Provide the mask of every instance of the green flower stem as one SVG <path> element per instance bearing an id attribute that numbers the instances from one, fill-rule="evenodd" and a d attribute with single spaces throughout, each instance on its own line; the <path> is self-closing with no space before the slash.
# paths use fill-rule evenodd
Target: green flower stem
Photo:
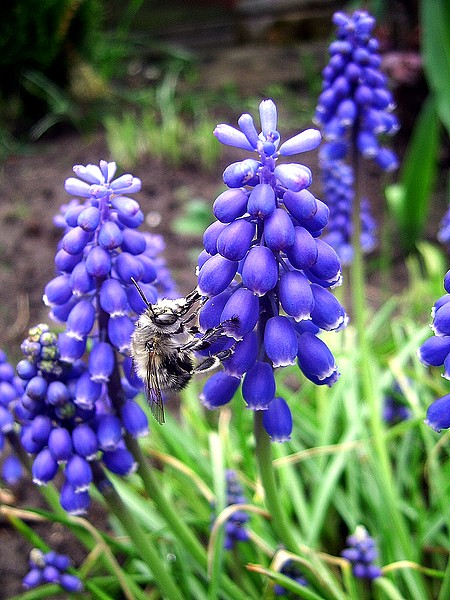
<path id="1" fill-rule="evenodd" d="M 146 457 L 143 452 L 138 442 L 132 436 L 126 435 L 126 441 L 127 447 L 133 455 L 138 464 L 138 473 L 141 477 L 147 494 L 152 500 L 176 537 L 181 541 L 187 550 L 200 566 L 203 573 L 207 572 L 207 557 L 206 550 L 181 518 L 178 512 L 166 498 L 158 482 L 155 477 Z M 230 596 L 234 600 L 248 600 L 248 596 L 223 572 L 220 577 L 223 588 Z"/>
<path id="2" fill-rule="evenodd" d="M 374 459 L 377 466 L 375 472 L 378 478 L 383 496 L 387 513 L 397 534 L 397 538 L 405 558 L 416 560 L 414 548 L 404 520 L 399 510 L 400 503 L 394 481 L 394 477 L 387 447 L 381 409 L 378 395 L 375 390 L 375 385 L 372 367 L 372 356 L 366 332 L 366 304 L 364 264 L 360 242 L 361 232 L 361 192 L 358 188 L 359 157 L 354 143 L 353 166 L 354 170 L 355 186 L 354 202 L 352 208 L 352 237 L 353 259 L 350 269 L 353 319 L 356 327 L 359 353 L 359 362 L 357 366 L 361 380 L 362 396 L 369 405 L 370 415 L 370 426 L 374 447 Z M 419 585 L 419 578 L 405 572 L 405 578 L 409 581 L 412 598 L 419 600 L 424 597 L 425 591 Z"/>
<path id="3" fill-rule="evenodd" d="M 272 521 L 273 527 L 279 539 L 278 541 L 283 543 L 288 551 L 299 553 L 299 546 L 292 533 L 292 529 L 287 521 L 285 513 L 281 506 L 276 484 L 272 460 L 272 455 L 270 438 L 262 425 L 263 411 L 255 411 L 254 418 L 254 431 L 256 446 L 255 452 L 263 488 L 265 492 L 265 500 L 268 510 L 272 516 Z"/>
<path id="4" fill-rule="evenodd" d="M 155 582 L 165 599 L 170 600 L 183 600 L 183 597 L 179 589 L 174 582 L 165 564 L 156 551 L 154 547 L 138 524 L 134 516 L 129 510 L 113 487 L 104 492 L 104 497 L 111 511 L 121 523 L 133 544 L 136 550 L 154 575 Z"/>

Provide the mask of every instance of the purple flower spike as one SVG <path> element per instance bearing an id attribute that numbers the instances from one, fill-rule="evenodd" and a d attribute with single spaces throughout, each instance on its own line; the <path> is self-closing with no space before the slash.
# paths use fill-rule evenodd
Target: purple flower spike
<path id="1" fill-rule="evenodd" d="M 225 143 L 256 151 L 256 158 L 233 163 L 224 171 L 224 181 L 229 189 L 218 196 L 214 205 L 214 213 L 218 220 L 207 229 L 203 238 L 204 250 L 199 256 L 198 290 L 208 298 L 200 312 L 199 320 L 202 331 L 218 326 L 221 322 L 231 320 L 238 323 L 226 333 L 237 341 L 220 344 L 220 349 L 231 354 L 224 359 L 225 373 L 213 375 L 207 382 L 200 399 L 210 409 L 228 403 L 239 384 L 239 378 L 243 379 L 242 395 L 250 409 L 267 411 L 276 394 L 274 368 L 294 363 L 299 352 L 298 339 L 305 332 L 316 338 L 319 328 L 311 320 L 316 301 L 326 305 L 316 307 L 315 318 L 325 329 L 337 328 L 345 323 L 345 311 L 324 294 L 313 295 L 312 282 L 326 288 L 340 283 L 340 265 L 336 252 L 319 238 L 328 221 L 329 209 L 307 189 L 313 180 L 309 167 L 296 163 L 276 165 L 279 155 L 289 156 L 316 148 L 320 141 L 320 133 L 312 129 L 297 135 L 281 144 L 277 124 L 277 109 L 271 99 L 260 103 L 261 133 L 257 131 L 251 115 L 243 114 L 238 121 L 241 132 L 228 126 L 219 126 L 216 136 Z M 323 350 L 322 364 L 310 366 L 305 375 L 319 385 L 332 383 L 338 378 L 334 361 L 328 365 L 329 355 Z M 291 426 L 287 416 L 285 430 L 278 437 L 287 439 Z M 306 319 L 310 321 L 310 327 L 301 329 L 298 324 Z M 340 99 L 330 99 L 330 107 Z"/>
<path id="2" fill-rule="evenodd" d="M 15 415 L 21 422 L 20 440 L 25 451 L 35 455 L 32 469 L 35 482 L 44 484 L 53 479 L 60 466 L 65 480 L 60 492 L 61 506 L 71 514 L 85 514 L 90 502 L 88 488 L 93 480 L 99 489 L 104 481 L 100 460 L 121 476 L 136 468 L 123 436 L 124 424 L 132 435 L 144 435 L 147 431 L 146 417 L 142 410 L 130 400 L 140 392 L 141 386 L 130 373 L 130 357 L 116 357 L 116 352 L 128 352 L 135 319 L 147 306 L 131 282 L 131 276 L 139 281 L 148 302 L 155 303 L 158 297 L 157 287 L 170 295 L 175 291 L 166 265 L 160 254 L 164 247 L 161 237 L 135 231 L 145 218 L 138 203 L 127 195 L 139 191 L 142 182 L 128 173 L 113 181 L 117 165 L 102 160 L 99 165 L 74 166 L 74 172 L 79 179 L 69 178 L 65 189 L 82 197 L 83 203 L 75 199 L 63 207 L 55 222 L 65 230 L 55 261 L 56 277 L 45 287 L 46 301 L 52 308 L 51 315 L 66 326 L 66 330 L 55 336 L 44 323 L 32 328 L 21 346 L 24 356 L 17 369 L 24 387 L 13 397 L 1 379 L 3 357 L 0 352 L 0 407 L 15 401 Z M 60 578 L 62 567 L 48 560 L 45 579 Z M 62 585 L 69 591 L 82 590 L 78 578 L 68 577 Z"/>
<path id="3" fill-rule="evenodd" d="M 386 87 L 386 78 L 380 70 L 381 60 L 378 51 L 378 42 L 370 36 L 376 20 L 365 11 L 356 11 L 350 15 L 339 12 L 334 15 L 334 21 L 337 27 L 337 41 L 332 42 L 329 49 L 331 58 L 323 73 L 323 90 L 319 97 L 316 112 L 315 121 L 322 127 L 324 136 L 328 140 L 336 139 L 349 141 L 345 154 L 349 151 L 353 140 L 357 138 L 357 149 L 365 157 L 374 158 L 383 170 L 394 170 L 397 166 L 397 160 L 390 150 L 385 153 L 385 149 L 380 153 L 378 137 L 381 133 L 393 133 L 399 128 L 396 118 L 390 114 L 394 107 L 391 93 Z M 341 154 L 340 159 L 346 157 Z M 385 121 L 386 126 L 381 125 Z"/>
<path id="4" fill-rule="evenodd" d="M 264 428 L 269 435 L 272 441 L 281 443 L 289 440 L 291 436 L 293 424 L 291 412 L 288 405 L 284 399 L 280 397 L 275 397 L 269 404 L 267 409 L 263 414 L 263 424 Z"/>

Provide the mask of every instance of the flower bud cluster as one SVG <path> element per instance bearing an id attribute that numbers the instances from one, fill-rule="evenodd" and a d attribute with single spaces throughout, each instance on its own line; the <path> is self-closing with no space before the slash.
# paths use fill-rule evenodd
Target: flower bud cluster
<path id="1" fill-rule="evenodd" d="M 1 477 L 7 485 L 13 485 L 23 476 L 23 469 L 19 459 L 14 453 L 14 449 L 7 441 L 9 437 L 15 430 L 15 424 L 14 417 L 11 410 L 12 406 L 23 393 L 23 386 L 20 378 L 16 375 L 14 367 L 8 362 L 7 357 L 4 351 L 0 349 L 0 455 L 4 454 L 1 470 Z"/>
<path id="2" fill-rule="evenodd" d="M 30 553 L 29 563 L 30 569 L 26 576 L 22 579 L 22 585 L 27 589 L 31 589 L 43 584 L 49 583 L 58 584 L 67 592 L 78 593 L 84 591 L 84 586 L 81 580 L 76 576 L 66 571 L 71 565 L 70 557 L 51 551 L 44 553 L 35 547 Z"/>
<path id="3" fill-rule="evenodd" d="M 201 396 L 202 403 L 209 408 L 216 408 L 230 402 L 243 377 L 242 392 L 249 409 L 265 411 L 264 426 L 273 441 L 286 441 L 292 432 L 292 416 L 284 399 L 277 396 L 273 369 L 297 363 L 306 377 L 318 385 L 332 385 L 339 376 L 333 356 L 327 346 L 317 335 L 322 330 L 336 330 L 346 325 L 346 312 L 328 289 L 341 282 L 340 262 L 336 252 L 319 237 L 328 220 L 329 209 L 307 189 L 313 180 L 309 167 L 295 163 L 277 164 L 277 159 L 316 148 L 320 142 L 320 133 L 312 129 L 300 133 L 280 145 L 280 135 L 277 130 L 277 112 L 275 104 L 269 99 L 260 103 L 261 134 L 257 133 L 252 117 L 246 113 L 238 119 L 239 130 L 227 125 L 218 125 L 214 133 L 220 142 L 243 149 L 256 151 L 259 160 L 247 159 L 232 164 L 224 170 L 223 179 L 228 188 L 214 202 L 213 210 L 217 219 L 204 233 L 204 250 L 199 257 L 198 286 L 200 292 L 209 298 L 200 312 L 200 327 L 203 331 L 238 316 L 239 323 L 230 334 L 235 338 L 234 353 L 224 361 L 224 371 L 215 374 L 206 383 Z M 230 340 L 221 343 L 223 347 L 232 345 Z"/>
<path id="4" fill-rule="evenodd" d="M 365 11 L 358 10 L 351 15 L 340 12 L 334 14 L 333 21 L 337 28 L 336 39 L 329 46 L 330 59 L 323 71 L 323 88 L 318 100 L 314 121 L 323 128 L 324 137 L 332 144 L 334 158 L 344 159 L 353 145 L 362 156 L 374 159 L 381 169 L 387 171 L 395 170 L 398 166 L 396 155 L 389 149 L 380 145 L 379 136 L 383 134 L 392 135 L 398 130 L 399 124 L 392 112 L 394 105 L 393 97 L 387 86 L 387 77 L 380 71 L 381 61 L 378 41 L 371 36 L 376 20 Z"/>
<path id="5" fill-rule="evenodd" d="M 341 552 L 341 556 L 349 561 L 352 565 L 352 572 L 355 577 L 365 579 L 372 580 L 382 575 L 381 569 L 377 566 L 373 564 L 378 555 L 375 542 L 370 536 L 367 531 L 363 526 L 358 526 L 354 534 L 347 537 L 346 542 L 348 547 Z"/>
<path id="6" fill-rule="evenodd" d="M 320 148 L 320 163 L 324 196 L 330 212 L 326 233 L 323 238 L 329 245 L 335 249 L 343 265 L 348 266 L 353 261 L 352 232 L 352 216 L 354 201 L 354 175 L 352 167 L 347 164 L 342 160 L 330 160 L 328 157 L 329 143 Z M 370 206 L 368 200 L 364 198 L 361 200 L 360 215 L 360 244 L 363 254 L 369 253 L 376 247 L 376 224 L 370 212 Z"/>
<path id="7" fill-rule="evenodd" d="M 446 293 L 436 301 L 431 311 L 432 321 L 430 326 L 435 335 L 427 339 L 418 350 L 417 354 L 420 361 L 427 367 L 436 367 L 443 366 L 444 370 L 442 376 L 446 379 L 450 380 L 450 271 L 448 271 L 444 278 L 444 286 Z M 425 422 L 438 433 L 443 429 L 450 429 L 450 393 L 432 402 L 428 409 Z"/>
<path id="8" fill-rule="evenodd" d="M 64 482 L 60 491 L 60 503 L 70 514 L 84 514 L 90 503 L 89 487 L 92 481 L 98 483 L 104 480 L 103 466 L 122 477 L 135 471 L 136 464 L 125 443 L 124 434 L 139 436 L 148 434 L 147 416 L 134 399 L 138 391 L 124 377 L 119 391 L 120 407 L 112 399 L 108 382 L 116 359 L 112 356 L 112 368 L 106 372 L 92 367 L 92 363 L 96 364 L 96 350 L 102 342 L 94 346 L 87 362 L 81 359 L 69 363 L 62 360 L 57 336 L 50 332 L 47 325 L 41 324 L 30 329 L 30 336 L 21 344 L 25 357 L 17 364 L 17 372 L 23 383 L 23 393 L 8 406 L 21 424 L 21 445 L 34 458 L 32 468 L 33 481 L 40 486 L 52 481 L 60 469 L 64 474 Z M 48 347 L 52 348 L 52 359 L 48 360 Z"/>

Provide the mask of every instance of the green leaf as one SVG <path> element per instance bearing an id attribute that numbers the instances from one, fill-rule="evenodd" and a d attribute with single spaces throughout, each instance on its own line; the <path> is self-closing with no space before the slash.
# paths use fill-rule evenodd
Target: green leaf
<path id="1" fill-rule="evenodd" d="M 436 108 L 442 122 L 450 135 L 450 5 L 447 0 L 421 0 L 422 48 L 425 72 L 429 86 L 436 99 Z"/>
<path id="2" fill-rule="evenodd" d="M 401 242 L 405 251 L 411 251 L 422 234 L 425 225 L 430 197 L 436 174 L 439 145 L 439 121 L 433 96 L 429 95 L 423 106 L 413 131 L 400 177 L 400 183 L 395 186 L 389 186 L 386 190 L 386 196 L 390 210 L 396 219 L 400 232 Z"/>

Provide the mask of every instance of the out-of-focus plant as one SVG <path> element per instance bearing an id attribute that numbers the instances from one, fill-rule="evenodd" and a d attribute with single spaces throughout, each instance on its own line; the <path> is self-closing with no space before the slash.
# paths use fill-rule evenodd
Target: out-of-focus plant
<path id="1" fill-rule="evenodd" d="M 162 81 L 149 91 L 141 105 L 137 105 L 132 109 L 125 110 L 122 117 L 111 114 L 104 118 L 108 147 L 121 164 L 131 166 L 144 156 L 157 156 L 165 159 L 170 163 L 178 165 L 183 161 L 190 161 L 194 158 L 205 169 L 211 168 L 216 163 L 219 153 L 219 146 L 215 143 L 211 143 L 210 134 L 214 127 L 213 122 L 202 104 L 200 96 L 194 101 L 194 94 L 183 93 L 178 97 L 177 92 L 187 63 L 174 60 L 168 68 Z M 186 103 L 186 95 L 190 101 Z"/>
<path id="2" fill-rule="evenodd" d="M 60 2 L 27 0 L 23 2 L 5 2 L 0 9 L 0 76 L 3 84 L 0 98 L 5 126 L 11 127 L 11 122 L 18 121 L 22 129 L 42 117 L 49 112 L 53 117 L 47 117 L 47 127 L 63 117 L 68 118 L 73 107 L 68 107 L 64 91 L 68 88 L 72 69 L 78 69 L 77 65 L 87 65 L 92 57 L 92 51 L 99 34 L 102 8 L 99 0 L 86 0 L 82 2 L 75 0 L 62 0 Z"/>
<path id="3" fill-rule="evenodd" d="M 401 170 L 398 184 L 389 186 L 386 190 L 386 196 L 391 210 L 396 220 L 400 233 L 401 244 L 405 252 L 413 250 L 422 235 L 426 224 L 430 202 L 439 166 L 439 154 L 442 136 L 442 124 L 448 135 L 450 131 L 450 6 L 445 0 L 420 0 L 420 23 L 422 39 L 422 49 L 423 67 L 430 91 L 424 103 L 413 130 L 406 155 Z"/>

